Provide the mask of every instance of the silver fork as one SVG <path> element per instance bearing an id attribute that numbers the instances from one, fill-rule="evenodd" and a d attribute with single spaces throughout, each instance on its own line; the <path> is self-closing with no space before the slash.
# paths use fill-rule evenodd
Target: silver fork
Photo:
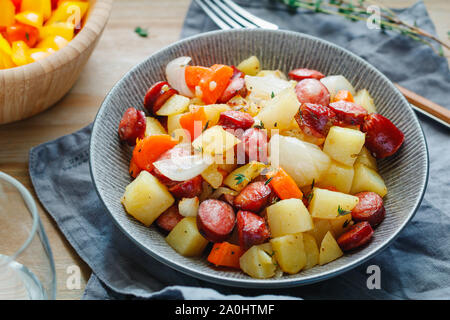
<path id="1" fill-rule="evenodd" d="M 246 28 L 258 28 L 271 29 L 275 30 L 279 28 L 277 25 L 255 16 L 232 1 L 230 0 L 194 0 L 205 12 L 220 28 L 224 30 Z"/>

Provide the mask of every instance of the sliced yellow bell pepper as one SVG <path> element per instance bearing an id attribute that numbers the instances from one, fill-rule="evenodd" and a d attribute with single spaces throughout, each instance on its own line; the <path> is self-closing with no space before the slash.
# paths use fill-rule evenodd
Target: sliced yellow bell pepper
<path id="1" fill-rule="evenodd" d="M 50 48 L 56 51 L 62 48 L 67 45 L 70 42 L 63 37 L 56 35 L 55 36 L 51 36 L 44 39 L 37 44 L 36 48 L 43 49 L 48 49 Z"/>
<path id="2" fill-rule="evenodd" d="M 40 38 L 43 39 L 48 37 L 57 35 L 62 37 L 69 41 L 73 40 L 74 32 L 74 26 L 72 23 L 62 22 L 56 22 L 52 24 L 47 26 L 42 27 L 40 31 Z"/>
<path id="3" fill-rule="evenodd" d="M 7 54 L 3 51 L 0 51 L 0 69 L 7 69 L 12 68 L 16 66 L 11 58 L 11 56 Z"/>
<path id="4" fill-rule="evenodd" d="M 26 11 L 30 11 L 35 12 L 43 16 L 43 19 L 46 20 L 50 18 L 51 14 L 51 0 L 22 0 L 21 7 L 21 12 Z"/>
<path id="5" fill-rule="evenodd" d="M 25 42 L 23 41 L 17 41 L 12 43 L 12 53 L 11 57 L 13 61 L 17 66 L 21 66 L 29 63 L 32 62 L 29 57 L 28 52 L 29 48 Z"/>
<path id="6" fill-rule="evenodd" d="M 36 48 L 37 49 L 32 49 L 28 50 L 28 60 L 29 58 L 32 62 L 40 60 L 45 58 L 52 54 L 55 51 L 52 49 L 48 49 L 48 50 Z"/>
<path id="7" fill-rule="evenodd" d="M 11 25 L 14 24 L 15 20 L 15 7 L 11 0 L 0 0 L 0 27 L 6 27 Z"/>
<path id="8" fill-rule="evenodd" d="M 37 28 L 41 28 L 43 24 L 43 15 L 40 13 L 32 11 L 24 11 L 20 13 L 19 13 L 15 16 L 16 20 L 24 24 L 30 25 Z"/>
<path id="9" fill-rule="evenodd" d="M 53 13 L 49 20 L 46 23 L 46 25 L 50 25 L 56 22 L 67 22 L 72 24 L 76 27 L 80 22 L 86 13 L 90 3 L 78 1 L 68 1 L 60 3 L 57 9 L 53 11 Z"/>
<path id="10" fill-rule="evenodd" d="M 8 41 L 0 34 L 0 51 L 3 51 L 5 54 L 10 55 L 11 55 L 12 52 L 11 47 Z"/>

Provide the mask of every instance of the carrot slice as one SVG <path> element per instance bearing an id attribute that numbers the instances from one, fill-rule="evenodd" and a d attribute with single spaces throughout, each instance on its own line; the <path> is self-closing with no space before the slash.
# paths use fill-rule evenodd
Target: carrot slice
<path id="1" fill-rule="evenodd" d="M 294 198 L 302 199 L 303 195 L 302 191 L 298 187 L 295 182 L 285 171 L 285 170 L 280 167 L 279 166 L 278 171 L 272 171 L 265 175 L 270 179 L 270 184 L 279 198 L 283 200 L 283 199 L 287 199 Z"/>
<path id="2" fill-rule="evenodd" d="M 138 167 L 133 158 L 132 158 L 130 162 L 129 169 L 130 176 L 133 176 L 131 177 L 136 178 L 142 170 Z"/>
<path id="3" fill-rule="evenodd" d="M 148 136 L 141 140 L 139 140 L 133 151 L 133 155 L 132 160 L 141 170 L 145 170 L 150 171 L 153 169 L 153 162 L 157 160 L 161 154 L 170 149 L 174 147 L 178 142 L 169 135 L 162 134 L 160 135 L 154 135 Z"/>
<path id="4" fill-rule="evenodd" d="M 215 243 L 207 259 L 211 263 L 217 266 L 222 266 L 236 268 L 240 269 L 239 259 L 244 252 L 239 246 L 225 242 L 220 243 Z"/>
<path id="5" fill-rule="evenodd" d="M 186 83 L 191 90 L 195 92 L 195 88 L 199 83 L 201 79 L 209 79 L 213 73 L 213 71 L 211 68 L 200 66 L 187 66 L 185 70 L 185 79 Z"/>
<path id="6" fill-rule="evenodd" d="M 211 67 L 211 70 L 214 72 L 208 77 L 202 78 L 199 83 L 199 86 L 201 90 L 201 97 L 203 101 L 207 104 L 214 104 L 220 98 L 227 87 L 231 78 L 233 74 L 233 69 L 229 66 L 216 64 Z"/>
<path id="7" fill-rule="evenodd" d="M 354 99 L 351 93 L 347 90 L 339 90 L 336 94 L 333 99 L 333 102 L 339 101 L 343 101 L 354 102 Z"/>
<path id="8" fill-rule="evenodd" d="M 207 121 L 207 117 L 203 107 L 199 107 L 185 114 L 180 117 L 179 122 L 182 128 L 186 130 L 190 135 L 192 141 L 200 135 L 205 127 Z"/>

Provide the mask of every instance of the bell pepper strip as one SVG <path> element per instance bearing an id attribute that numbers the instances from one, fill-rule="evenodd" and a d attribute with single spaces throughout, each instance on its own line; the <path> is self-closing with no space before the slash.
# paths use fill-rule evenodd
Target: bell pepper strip
<path id="1" fill-rule="evenodd" d="M 354 99 L 351 93 L 347 90 L 339 90 L 334 97 L 332 102 L 341 101 L 355 102 L 354 101 Z"/>
<path id="2" fill-rule="evenodd" d="M 15 17 L 16 21 L 24 24 L 32 26 L 37 28 L 41 28 L 43 24 L 43 15 L 35 12 L 29 11 L 24 11 L 15 15 Z"/>
<path id="3" fill-rule="evenodd" d="M 303 195 L 302 191 L 298 187 L 295 182 L 285 171 L 280 166 L 277 171 L 271 171 L 265 175 L 274 191 L 281 200 L 293 198 L 302 199 Z"/>
<path id="4" fill-rule="evenodd" d="M 195 87 L 199 84 L 201 79 L 206 79 L 210 78 L 214 71 L 210 68 L 201 66 L 186 66 L 185 71 L 185 80 L 187 85 L 191 90 L 195 92 Z"/>
<path id="5" fill-rule="evenodd" d="M 169 135 L 163 134 L 159 135 L 154 135 L 148 136 L 143 139 L 138 141 L 133 151 L 132 161 L 142 170 L 151 171 L 154 167 L 153 162 L 157 160 L 161 154 L 174 147 L 178 142 Z"/>
<path id="6" fill-rule="evenodd" d="M 196 139 L 202 132 L 207 124 L 207 116 L 205 112 L 203 107 L 198 107 L 187 113 L 186 113 L 180 117 L 179 122 L 182 128 L 187 131 L 190 135 L 191 142 Z"/>
<path id="7" fill-rule="evenodd" d="M 201 92 L 201 99 L 207 104 L 214 104 L 220 98 L 227 87 L 233 74 L 233 69 L 229 66 L 216 64 L 211 67 L 213 73 L 207 77 L 200 79 L 199 85 Z"/>
<path id="8" fill-rule="evenodd" d="M 15 20 L 15 7 L 12 1 L 10 0 L 0 0 L 0 27 L 6 27 L 11 25 L 14 24 Z"/>
<path id="9" fill-rule="evenodd" d="M 51 15 L 51 0 L 22 0 L 21 3 L 21 12 L 27 11 L 31 11 L 39 14 L 42 15 L 44 20 L 47 20 Z"/>
<path id="10" fill-rule="evenodd" d="M 28 53 L 29 48 L 24 41 L 17 41 L 12 43 L 12 52 L 11 57 L 13 61 L 17 66 L 21 66 L 27 64 L 31 62 L 29 58 Z"/>
<path id="11" fill-rule="evenodd" d="M 21 7 L 22 0 L 12 0 L 10 1 L 14 4 L 15 8 L 15 12 L 18 13 L 20 11 Z"/>
<path id="12" fill-rule="evenodd" d="M 29 48 L 34 47 L 38 40 L 39 36 L 39 30 L 35 27 L 17 22 L 6 29 L 6 34 L 7 40 L 11 43 L 18 41 L 24 41 Z"/>
<path id="13" fill-rule="evenodd" d="M 138 167 L 134 161 L 133 157 L 130 162 L 129 168 L 129 172 L 131 177 L 136 178 L 142 170 Z"/>
<path id="14" fill-rule="evenodd" d="M 215 243 L 207 259 L 211 263 L 217 266 L 231 267 L 239 269 L 240 267 L 239 259 L 244 252 L 241 247 L 227 242 L 220 243 Z"/>

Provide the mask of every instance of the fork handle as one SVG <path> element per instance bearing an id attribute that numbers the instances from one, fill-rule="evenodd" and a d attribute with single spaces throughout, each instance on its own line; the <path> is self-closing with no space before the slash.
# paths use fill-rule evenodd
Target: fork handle
<path id="1" fill-rule="evenodd" d="M 440 119 L 450 125 L 450 110 L 447 109 L 419 95 L 397 84 L 395 84 L 399 90 L 405 97 L 410 103 Z"/>

